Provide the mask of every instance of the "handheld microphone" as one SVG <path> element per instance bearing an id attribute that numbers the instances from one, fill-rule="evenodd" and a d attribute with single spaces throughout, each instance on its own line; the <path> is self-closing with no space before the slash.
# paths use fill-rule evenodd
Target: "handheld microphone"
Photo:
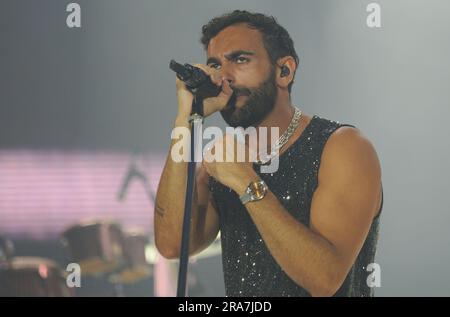
<path id="1" fill-rule="evenodd" d="M 221 87 L 216 85 L 212 82 L 210 78 L 203 70 L 199 68 L 186 63 L 183 65 L 179 63 L 178 64 L 175 60 L 171 60 L 169 66 L 176 73 L 178 78 L 184 82 L 189 90 L 198 98 L 203 98 L 215 97 L 221 92 Z"/>

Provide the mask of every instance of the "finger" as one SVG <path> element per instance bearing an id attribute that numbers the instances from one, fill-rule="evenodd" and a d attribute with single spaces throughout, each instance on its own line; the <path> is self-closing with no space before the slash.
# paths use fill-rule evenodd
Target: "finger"
<path id="1" fill-rule="evenodd" d="M 220 75 L 221 74 L 212 74 L 211 76 L 210 74 L 211 81 L 217 86 L 222 86 L 222 79 Z"/>
<path id="2" fill-rule="evenodd" d="M 222 80 L 222 91 L 223 91 L 225 95 L 227 95 L 231 96 L 233 94 L 233 90 L 230 85 L 229 81 L 225 79 L 226 80 Z"/>
<path id="3" fill-rule="evenodd" d="M 179 97 L 184 96 L 192 96 L 192 94 L 185 84 L 184 82 L 177 78 L 176 80 L 176 84 L 177 94 Z"/>
<path id="4" fill-rule="evenodd" d="M 218 71 L 206 65 L 202 64 L 195 64 L 192 66 L 194 66 L 203 70 L 207 75 L 211 75 L 215 73 L 216 72 Z"/>
<path id="5" fill-rule="evenodd" d="M 222 85 L 222 79 L 219 71 L 208 66 L 203 64 L 194 64 L 194 66 L 199 68 L 203 70 L 206 74 L 210 76 L 211 80 L 215 85 L 220 86 Z"/>
<path id="6" fill-rule="evenodd" d="M 227 80 L 224 80 L 223 82 L 222 89 L 217 98 L 220 101 L 217 103 L 218 107 L 216 110 L 222 110 L 227 104 L 233 94 L 233 90 L 231 89 L 230 85 Z"/>
<path id="7" fill-rule="evenodd" d="M 181 80 L 176 76 L 176 85 L 177 89 L 182 90 L 188 90 L 184 82 Z"/>

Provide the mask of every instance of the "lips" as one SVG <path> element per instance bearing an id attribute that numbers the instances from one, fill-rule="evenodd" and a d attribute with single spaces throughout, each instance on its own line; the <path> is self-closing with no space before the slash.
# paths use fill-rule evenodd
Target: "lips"
<path id="1" fill-rule="evenodd" d="M 249 94 L 245 92 L 238 92 L 237 94 L 236 92 L 236 97 L 239 98 L 239 97 L 248 96 Z"/>
<path id="2" fill-rule="evenodd" d="M 251 95 L 249 93 L 244 91 L 240 91 L 234 90 L 234 91 L 228 102 L 228 103 L 222 110 L 222 111 L 227 112 L 234 112 L 234 111 L 236 108 L 236 104 L 239 99 L 243 99 L 239 97 L 243 97 Z"/>

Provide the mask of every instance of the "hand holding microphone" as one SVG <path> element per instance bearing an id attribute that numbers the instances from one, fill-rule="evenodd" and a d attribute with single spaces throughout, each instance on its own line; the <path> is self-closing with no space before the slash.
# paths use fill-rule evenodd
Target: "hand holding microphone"
<path id="1" fill-rule="evenodd" d="M 182 65 L 172 60 L 169 67 L 177 73 L 176 85 L 177 87 L 178 107 L 179 111 L 178 116 L 180 119 L 185 120 L 190 116 L 192 109 L 192 104 L 194 97 L 194 93 L 198 97 L 204 98 L 203 105 L 203 116 L 206 117 L 217 111 L 219 111 L 225 107 L 233 93 L 229 82 L 223 79 L 219 71 L 211 68 L 206 65 L 196 64 L 193 66 L 188 64 Z"/>

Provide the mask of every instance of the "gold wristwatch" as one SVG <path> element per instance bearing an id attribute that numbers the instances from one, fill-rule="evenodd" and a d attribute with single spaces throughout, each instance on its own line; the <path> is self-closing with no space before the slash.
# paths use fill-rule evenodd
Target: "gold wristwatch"
<path id="1" fill-rule="evenodd" d="M 248 186 L 244 194 L 240 196 L 240 199 L 243 204 L 245 204 L 249 202 L 261 200 L 266 194 L 268 190 L 266 183 L 262 180 L 259 181 L 252 181 Z"/>

